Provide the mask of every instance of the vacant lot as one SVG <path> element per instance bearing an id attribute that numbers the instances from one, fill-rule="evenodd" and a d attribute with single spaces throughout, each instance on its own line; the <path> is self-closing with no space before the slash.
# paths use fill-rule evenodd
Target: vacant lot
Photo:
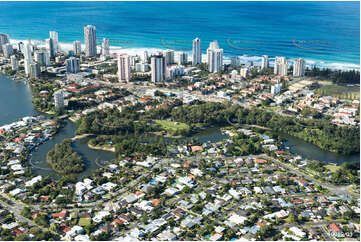
<path id="1" fill-rule="evenodd" d="M 356 100 L 360 99 L 360 88 L 356 86 L 350 86 L 352 87 L 346 86 L 340 86 L 332 84 L 333 85 L 326 85 L 322 86 L 316 90 L 315 89 L 315 93 L 317 93 L 323 96 L 331 96 L 336 97 L 342 99 L 347 99 Z"/>

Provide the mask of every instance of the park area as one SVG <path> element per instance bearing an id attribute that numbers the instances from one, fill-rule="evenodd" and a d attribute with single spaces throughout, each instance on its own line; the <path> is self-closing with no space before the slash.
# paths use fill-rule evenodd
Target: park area
<path id="1" fill-rule="evenodd" d="M 161 129 L 167 132 L 168 135 L 183 135 L 187 134 L 190 130 L 190 128 L 188 124 L 184 123 L 170 121 L 164 120 L 155 120 L 155 123 L 160 126 Z"/>

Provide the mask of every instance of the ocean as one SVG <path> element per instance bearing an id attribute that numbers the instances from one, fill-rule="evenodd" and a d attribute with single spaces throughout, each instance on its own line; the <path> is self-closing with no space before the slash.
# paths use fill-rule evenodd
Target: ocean
<path id="1" fill-rule="evenodd" d="M 71 42 L 75 40 L 83 40 L 83 27 L 89 24 L 96 25 L 98 42 L 101 43 L 102 38 L 109 38 L 113 52 L 129 52 L 140 53 L 145 47 L 152 50 L 163 49 L 191 52 L 192 40 L 197 37 L 202 40 L 202 51 L 204 55 L 210 41 L 218 40 L 220 47 L 224 49 L 224 57 L 240 56 L 242 63 L 259 63 L 261 55 L 276 56 L 285 56 L 291 60 L 300 57 L 304 58 L 308 66 L 314 65 L 336 69 L 360 69 L 360 9 L 359 2 L 83 2 L 0 2 L 0 32 L 9 34 L 13 40 L 43 40 L 48 38 L 50 29 L 59 32 L 59 40 L 64 48 L 69 48 Z"/>

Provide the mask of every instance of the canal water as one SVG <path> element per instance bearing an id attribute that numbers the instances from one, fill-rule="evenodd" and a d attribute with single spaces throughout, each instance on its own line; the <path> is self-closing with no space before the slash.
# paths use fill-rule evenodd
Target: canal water
<path id="1" fill-rule="evenodd" d="M 8 77 L 4 75 L 0 74 L 0 126 L 8 124 L 13 122 L 20 118 L 27 116 L 35 115 L 37 113 L 34 108 L 32 104 L 32 99 L 31 90 L 25 82 L 21 81 L 15 81 Z"/>
<path id="2" fill-rule="evenodd" d="M 40 145 L 37 150 L 33 151 L 31 157 L 31 163 L 37 168 L 33 168 L 33 172 L 36 174 L 45 175 L 52 174 L 50 175 L 58 177 L 59 175 L 51 169 L 49 165 L 46 161 L 46 156 L 49 150 L 54 148 L 55 144 L 61 143 L 65 139 L 74 137 L 75 132 L 77 127 L 76 124 L 70 121 L 66 121 L 65 126 L 51 139 Z M 83 157 L 85 164 L 85 168 L 83 172 L 78 174 L 79 177 L 90 176 L 92 171 L 100 167 L 115 158 L 114 153 L 100 150 L 95 150 L 88 148 L 87 143 L 89 139 L 87 138 L 76 140 L 76 141 L 72 143 L 73 150 L 79 153 Z"/>
<path id="3" fill-rule="evenodd" d="M 25 82 L 15 81 L 3 75 L 0 75 L 0 109 L 1 113 L 0 118 L 0 126 L 13 122 L 17 119 L 27 116 L 37 114 L 31 102 L 32 97 L 30 89 Z M 332 162 L 340 164 L 344 162 L 355 161 L 360 161 L 360 154 L 346 156 L 324 151 L 312 144 L 291 136 L 287 136 L 285 145 L 290 147 L 291 152 L 298 154 L 305 158 L 319 160 L 325 162 Z M 53 171 L 52 171 L 46 161 L 46 155 L 48 151 L 54 147 L 56 143 L 61 143 L 64 139 L 73 137 L 76 129 L 76 124 L 68 120 L 65 125 L 54 137 L 38 147 L 38 149 L 32 152 L 31 161 L 37 168 L 33 168 L 33 172 L 37 174 L 45 175 L 49 174 L 55 177 L 60 177 Z M 90 175 L 93 170 L 98 168 L 107 161 L 114 159 L 114 153 L 105 151 L 89 149 L 87 145 L 88 138 L 84 138 L 73 143 L 73 148 L 85 159 L 86 169 L 80 175 L 80 177 Z M 216 142 L 227 137 L 224 133 L 223 135 L 219 128 L 211 128 L 200 132 L 192 137 L 203 143 L 209 141 Z"/>
<path id="4" fill-rule="evenodd" d="M 285 140 L 284 145 L 290 149 L 291 153 L 296 154 L 308 159 L 313 160 L 317 160 L 322 161 L 328 163 L 332 163 L 341 164 L 345 162 L 351 162 L 356 161 L 360 162 L 360 153 L 351 155 L 343 155 L 323 150 L 316 146 L 310 143 L 308 143 L 303 140 L 296 137 L 285 134 L 282 134 L 282 136 Z"/>

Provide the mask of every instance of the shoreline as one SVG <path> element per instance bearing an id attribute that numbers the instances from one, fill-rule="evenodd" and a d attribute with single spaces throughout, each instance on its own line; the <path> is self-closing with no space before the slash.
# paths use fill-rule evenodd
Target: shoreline
<path id="1" fill-rule="evenodd" d="M 310 58 L 304 58 L 306 62 L 306 67 L 311 67 L 316 66 L 320 68 L 328 68 L 332 70 L 340 70 L 344 71 L 349 70 L 356 70 L 360 71 L 360 64 L 349 62 L 336 62 L 328 60 L 318 60 Z M 131 55 L 135 55 L 142 56 L 144 51 L 147 51 L 149 55 L 158 51 L 162 51 L 168 49 L 164 46 L 160 47 L 142 47 L 122 48 L 121 46 L 111 45 L 110 48 L 110 53 L 113 54 L 125 53 Z M 224 56 L 224 63 L 230 63 L 232 57 L 237 56 L 240 58 L 241 63 L 246 63 L 252 61 L 254 64 L 259 65 L 261 64 L 262 55 L 258 55 L 250 56 L 245 54 L 239 55 L 234 54 L 229 56 Z M 72 50 L 73 46 L 71 42 L 59 42 L 59 45 L 62 51 Z M 188 53 L 188 60 L 191 60 L 192 52 L 190 45 L 189 51 L 177 50 L 173 50 L 176 52 L 184 52 Z M 44 41 L 32 39 L 32 43 L 39 43 L 38 47 L 44 46 Z M 28 40 L 11 39 L 10 42 L 12 44 L 16 44 L 20 42 L 24 42 Z M 299 56 L 286 56 L 292 63 Z M 207 58 L 206 53 L 202 53 L 202 62 L 206 62 Z M 81 44 L 82 49 L 85 49 L 85 44 Z M 98 46 L 96 50 L 100 50 L 100 46 Z M 274 59 L 270 54 L 270 60 Z M 274 61 L 270 61 L 271 65 Z"/>
<path id="2" fill-rule="evenodd" d="M 115 152 L 115 147 L 106 147 L 94 146 L 88 143 L 88 147 L 91 149 L 97 150 L 101 150 L 111 152 Z"/>

